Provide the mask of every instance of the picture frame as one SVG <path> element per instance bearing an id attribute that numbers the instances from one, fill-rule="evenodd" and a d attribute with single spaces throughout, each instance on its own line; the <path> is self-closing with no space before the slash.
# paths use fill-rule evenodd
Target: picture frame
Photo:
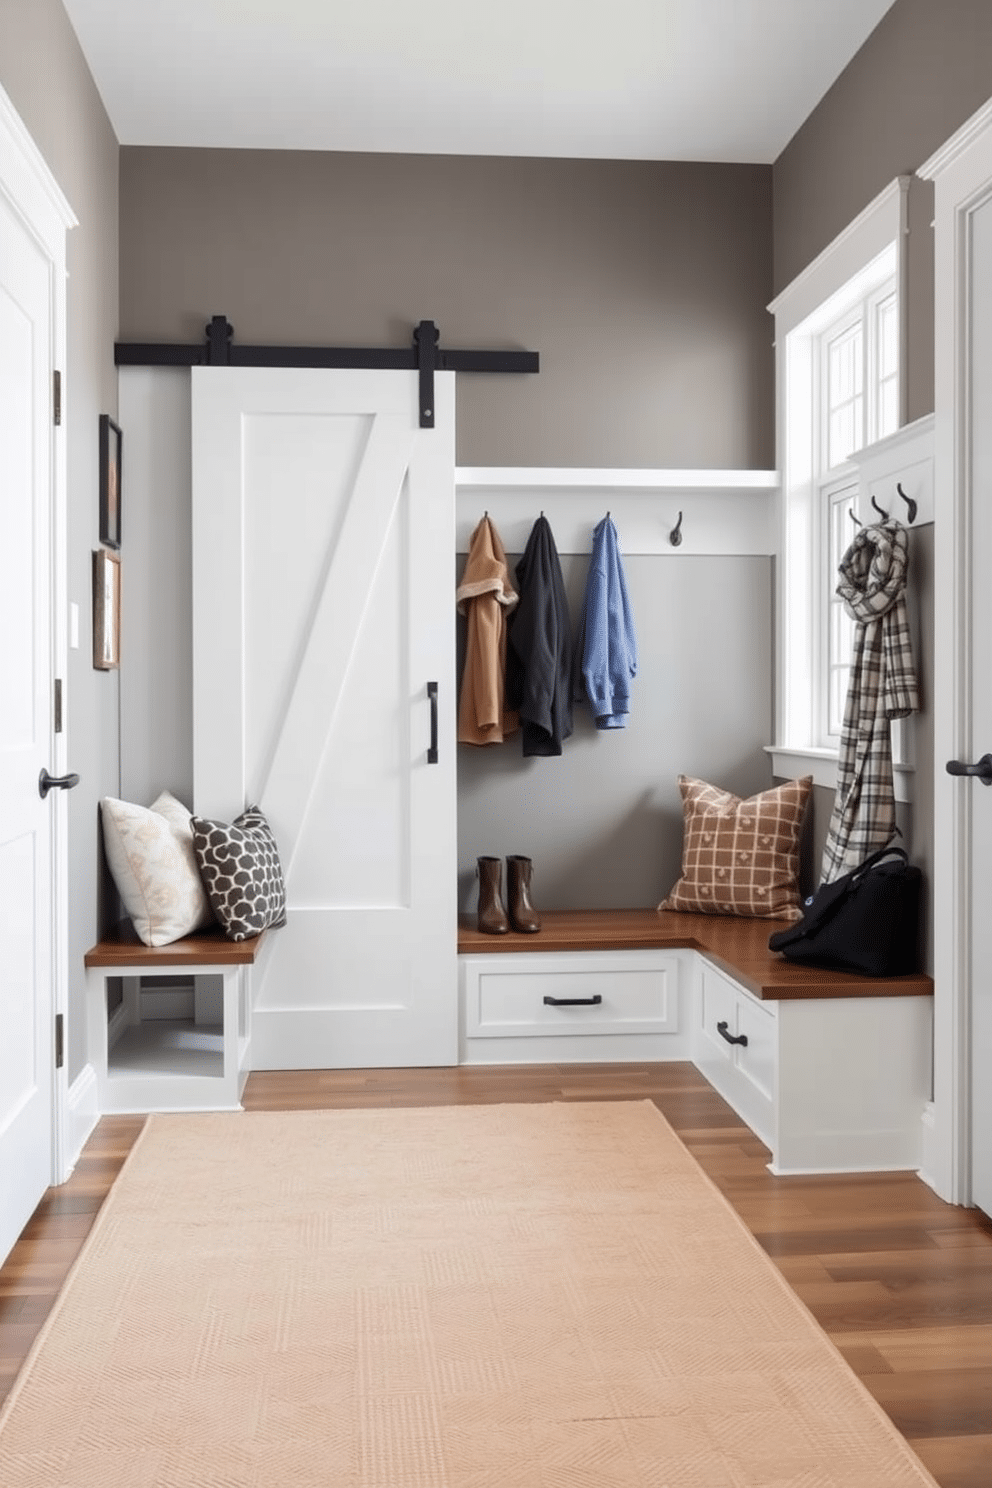
<path id="1" fill-rule="evenodd" d="M 118 669 L 120 664 L 120 624 L 121 574 L 120 557 L 115 553 L 101 548 L 93 551 L 93 668 L 100 670 Z"/>
<path id="2" fill-rule="evenodd" d="M 99 421 L 99 541 L 114 549 L 119 549 L 121 545 L 122 491 L 122 456 L 123 436 L 120 428 L 109 415 L 101 414 Z"/>

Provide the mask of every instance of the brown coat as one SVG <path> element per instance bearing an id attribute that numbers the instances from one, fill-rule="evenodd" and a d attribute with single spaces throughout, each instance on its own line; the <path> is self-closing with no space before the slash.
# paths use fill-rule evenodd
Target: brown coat
<path id="1" fill-rule="evenodd" d="M 517 714 L 506 707 L 505 688 L 507 617 L 519 598 L 512 587 L 505 552 L 499 535 L 487 514 L 473 531 L 466 565 L 456 596 L 459 613 L 467 617 L 466 654 L 461 686 L 458 726 L 458 742 L 481 745 L 501 742 L 520 727 Z"/>

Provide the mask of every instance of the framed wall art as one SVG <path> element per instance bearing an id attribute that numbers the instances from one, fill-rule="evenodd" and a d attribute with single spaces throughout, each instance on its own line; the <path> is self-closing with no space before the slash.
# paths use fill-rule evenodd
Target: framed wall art
<path id="1" fill-rule="evenodd" d="M 119 550 L 121 543 L 122 489 L 122 448 L 123 438 L 121 428 L 106 414 L 99 416 L 99 458 L 100 542 Z"/>
<path id="2" fill-rule="evenodd" d="M 100 670 L 119 669 L 120 659 L 120 557 L 102 548 L 93 552 L 93 667 Z"/>

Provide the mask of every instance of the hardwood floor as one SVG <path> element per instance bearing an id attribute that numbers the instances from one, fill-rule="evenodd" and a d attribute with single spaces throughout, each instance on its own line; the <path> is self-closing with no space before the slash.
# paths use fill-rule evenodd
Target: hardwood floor
<path id="1" fill-rule="evenodd" d="M 768 1152 L 690 1064 L 661 1064 L 258 1073 L 250 1078 L 243 1102 L 247 1110 L 646 1098 L 655 1102 L 943 1488 L 987 1488 L 992 1481 L 992 1225 L 980 1214 L 946 1205 L 912 1174 L 777 1179 L 767 1172 Z M 68 1183 L 46 1195 L 0 1274 L 0 1400 L 7 1394 L 141 1126 L 142 1118 L 103 1117 Z"/>

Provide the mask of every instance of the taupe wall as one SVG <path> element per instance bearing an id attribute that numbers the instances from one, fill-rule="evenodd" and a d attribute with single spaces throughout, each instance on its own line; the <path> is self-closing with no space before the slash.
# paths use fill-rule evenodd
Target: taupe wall
<path id="1" fill-rule="evenodd" d="M 772 323 L 764 308 L 771 297 L 771 170 L 767 167 L 552 160 L 125 148 L 121 157 L 121 332 L 124 339 L 200 340 L 209 314 L 226 313 L 240 341 L 405 346 L 417 319 L 434 318 L 445 346 L 531 348 L 542 356 L 537 377 L 462 375 L 458 389 L 458 462 L 475 465 L 769 468 L 774 464 Z"/>
<path id="2" fill-rule="evenodd" d="M 80 609 L 80 647 L 69 651 L 67 721 L 71 768 L 81 774 L 81 784 L 69 796 L 70 842 L 68 1073 L 71 1081 L 86 1063 L 83 955 L 103 928 L 102 919 L 116 911 L 116 900 L 99 869 L 97 802 L 102 795 L 118 793 L 118 674 L 95 672 L 91 665 L 91 550 L 98 545 L 98 415 L 117 412 L 117 379 L 112 357 L 118 313 L 118 145 L 60 0 L 4 0 L 0 7 L 0 80 L 80 221 L 68 238 L 68 360 L 65 383 L 65 410 L 68 465 L 68 533 L 69 597 Z"/>
<path id="3" fill-rule="evenodd" d="M 784 288 L 896 175 L 913 173 L 992 93 L 992 7 L 987 0 L 898 0 L 773 165 L 775 293 Z M 933 185 L 915 179 L 911 185 L 908 255 L 908 419 L 915 420 L 933 409 Z"/>

